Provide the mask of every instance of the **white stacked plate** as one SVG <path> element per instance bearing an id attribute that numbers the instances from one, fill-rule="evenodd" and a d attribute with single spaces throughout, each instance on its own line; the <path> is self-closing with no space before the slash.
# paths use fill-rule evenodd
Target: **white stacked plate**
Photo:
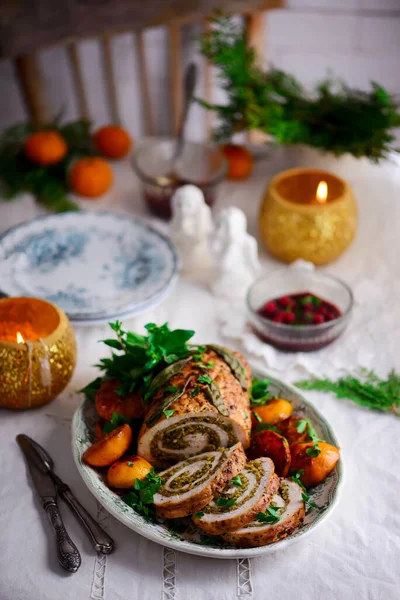
<path id="1" fill-rule="evenodd" d="M 178 269 L 178 258 L 176 249 L 165 236 L 141 219 L 126 215 L 119 215 L 107 212 L 90 212 L 80 211 L 40 217 L 12 228 L 0 237 L 0 292 L 7 296 L 29 296 L 43 298 L 59 305 L 73 322 L 89 325 L 134 316 L 160 302 L 170 290 L 177 277 Z"/>

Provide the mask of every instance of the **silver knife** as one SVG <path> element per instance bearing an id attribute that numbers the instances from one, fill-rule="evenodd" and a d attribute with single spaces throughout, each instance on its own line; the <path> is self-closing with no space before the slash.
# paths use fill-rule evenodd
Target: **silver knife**
<path id="1" fill-rule="evenodd" d="M 38 453 L 32 446 L 26 436 L 21 434 L 15 437 L 26 458 L 32 479 L 41 499 L 43 507 L 48 517 L 55 535 L 58 560 L 61 566 L 66 570 L 70 572 L 76 572 L 81 564 L 81 557 L 77 548 L 70 538 L 66 530 L 62 520 L 56 500 L 56 487 L 51 477 L 43 468 Z"/>
<path id="2" fill-rule="evenodd" d="M 37 452 L 42 463 L 44 469 L 52 478 L 56 486 L 59 495 L 68 505 L 75 514 L 87 533 L 95 549 L 99 552 L 105 554 L 109 554 L 113 551 L 115 546 L 113 540 L 100 526 L 96 521 L 81 504 L 71 491 L 68 485 L 63 482 L 54 471 L 54 464 L 52 458 L 44 448 L 30 437 L 25 435 L 23 436 Z"/>

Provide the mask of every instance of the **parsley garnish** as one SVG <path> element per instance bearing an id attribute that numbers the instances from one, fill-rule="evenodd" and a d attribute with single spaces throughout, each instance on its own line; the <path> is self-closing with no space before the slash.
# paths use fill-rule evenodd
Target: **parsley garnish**
<path id="1" fill-rule="evenodd" d="M 210 384 L 213 383 L 213 379 L 208 376 L 204 375 L 200 375 L 202 376 L 199 376 L 197 381 L 200 383 Z"/>
<path id="2" fill-rule="evenodd" d="M 252 414 L 254 418 L 255 418 L 258 423 L 262 423 L 262 420 L 260 416 L 254 411 L 252 411 Z"/>
<path id="3" fill-rule="evenodd" d="M 296 382 L 296 386 L 302 389 L 334 393 L 338 399 L 348 399 L 362 406 L 372 409 L 384 411 L 393 412 L 396 416 L 400 416 L 400 375 L 393 370 L 389 374 L 386 380 L 380 379 L 373 371 L 361 370 L 358 377 L 350 375 L 334 381 L 327 379 L 313 379 Z"/>
<path id="4" fill-rule="evenodd" d="M 153 518 L 155 515 L 153 506 L 148 506 L 153 504 L 154 493 L 157 493 L 163 483 L 160 477 L 155 472 L 153 468 L 148 475 L 142 480 L 136 478 L 134 485 L 134 489 L 125 494 L 123 498 L 128 505 L 144 516 Z"/>
<path id="5" fill-rule="evenodd" d="M 279 433 L 279 431 L 277 427 L 268 423 L 262 423 L 262 422 L 256 427 L 255 432 L 258 433 L 259 431 L 268 430 L 270 430 Z M 253 410 L 253 414 L 256 418 L 256 412 L 255 414 Z"/>
<path id="6" fill-rule="evenodd" d="M 281 517 L 280 513 L 281 509 L 280 507 L 275 507 L 269 506 L 266 510 L 265 512 L 259 512 L 256 516 L 257 521 L 268 524 L 274 524 L 278 522 L 281 518 Z"/>
<path id="7" fill-rule="evenodd" d="M 105 434 L 109 433 L 120 426 L 124 424 L 128 424 L 131 425 L 132 423 L 132 419 L 129 419 L 122 415 L 118 413 L 114 413 L 113 412 L 112 417 L 110 422 L 106 422 L 103 427 L 103 433 Z"/>
<path id="8" fill-rule="evenodd" d="M 221 541 L 217 536 L 213 536 L 201 534 L 200 537 L 200 544 L 205 545 L 220 545 Z"/>
<path id="9" fill-rule="evenodd" d="M 252 383 L 249 394 L 250 398 L 250 402 L 251 406 L 261 406 L 267 404 L 270 400 L 274 398 L 274 395 L 269 392 L 268 389 L 270 383 L 269 379 L 260 380 L 257 378 L 253 378 Z"/>
<path id="10" fill-rule="evenodd" d="M 311 457 L 317 457 L 321 453 L 321 449 L 319 448 L 318 443 L 314 443 L 313 446 L 306 449 L 306 454 Z"/>
<path id="11" fill-rule="evenodd" d="M 129 467 L 134 467 L 134 466 L 133 462 L 129 461 L 127 463 L 128 468 Z"/>
<path id="12" fill-rule="evenodd" d="M 316 442 L 321 441 L 323 441 L 318 435 L 316 431 L 311 423 L 309 419 L 302 419 L 297 422 L 296 427 L 298 433 L 303 433 L 307 430 L 308 435 L 312 441 Z"/>
<path id="13" fill-rule="evenodd" d="M 216 505 L 219 507 L 229 507 L 233 505 L 237 502 L 237 498 L 227 498 L 219 497 L 216 502 Z"/>
<path id="14" fill-rule="evenodd" d="M 163 389 L 165 390 L 163 391 L 173 393 L 177 392 L 179 388 L 176 386 L 169 386 Z"/>
<path id="15" fill-rule="evenodd" d="M 203 355 L 201 354 L 194 354 L 192 357 L 193 361 L 196 362 L 201 362 L 203 359 Z"/>
<path id="16" fill-rule="evenodd" d="M 167 323 L 159 326 L 151 322 L 145 326 L 148 335 L 140 335 L 133 332 L 127 332 L 122 329 L 122 323 L 118 321 L 109 324 L 111 328 L 116 334 L 116 338 L 103 340 L 103 343 L 112 348 L 113 352 L 110 358 L 102 358 L 97 366 L 107 378 L 120 381 L 122 385 L 116 390 L 120 395 L 126 396 L 135 391 L 140 392 L 143 402 L 148 402 L 151 398 L 154 391 L 150 386 L 155 376 L 171 364 L 185 358 L 189 357 L 191 353 L 198 352 L 198 347 L 188 345 L 188 341 L 194 335 L 194 331 L 181 329 L 170 330 Z M 101 385 L 103 379 L 99 378 L 82 390 L 92 396 Z"/>
<path id="17" fill-rule="evenodd" d="M 237 475 L 231 479 L 230 482 L 237 486 L 241 486 L 242 484 L 242 483 L 241 479 L 239 475 Z"/>
<path id="18" fill-rule="evenodd" d="M 193 515 L 197 518 L 199 518 L 199 519 L 203 517 L 205 513 L 201 511 L 197 512 Z"/>
<path id="19" fill-rule="evenodd" d="M 175 411 L 175 409 L 165 409 L 164 408 L 163 413 L 168 420 L 171 416 L 172 416 Z"/>
<path id="20" fill-rule="evenodd" d="M 96 379 L 80 390 L 78 390 L 78 393 L 82 393 L 86 395 L 87 398 L 93 401 L 94 401 L 95 397 L 103 382 L 103 378 L 101 377 L 96 378 Z"/>
<path id="21" fill-rule="evenodd" d="M 198 384 L 192 392 L 190 392 L 190 396 L 195 397 L 199 394 L 200 390 L 200 386 L 199 388 Z"/>
<path id="22" fill-rule="evenodd" d="M 302 492 L 302 498 L 306 505 L 310 508 L 314 508 L 319 509 L 319 508 L 315 503 L 311 501 L 310 497 L 305 487 L 301 481 L 301 476 L 304 472 L 304 470 L 302 470 L 296 471 L 292 469 L 289 474 L 289 475 L 293 481 L 299 485 L 303 491 Z"/>

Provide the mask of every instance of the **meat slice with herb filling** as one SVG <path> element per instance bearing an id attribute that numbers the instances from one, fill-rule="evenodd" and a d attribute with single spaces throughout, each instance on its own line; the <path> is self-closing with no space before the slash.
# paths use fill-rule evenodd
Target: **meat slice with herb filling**
<path id="1" fill-rule="evenodd" d="M 268 458 L 260 458 L 248 463 L 241 472 L 228 483 L 219 495 L 214 498 L 201 512 L 193 516 L 194 523 L 202 530 L 212 535 L 218 535 L 227 531 L 234 531 L 244 526 L 254 519 L 256 515 L 267 507 L 279 486 L 279 478 L 275 475 L 273 462 Z"/>
<path id="2" fill-rule="evenodd" d="M 180 462 L 167 470 L 159 474 L 163 484 L 155 495 L 153 501 L 155 505 L 157 515 L 166 518 L 176 518 L 188 516 L 200 510 L 209 503 L 213 496 L 224 488 L 225 484 L 241 470 L 246 462 L 246 457 L 241 444 L 237 443 L 232 448 L 210 451 Z"/>
<path id="3" fill-rule="evenodd" d="M 277 541 L 289 535 L 303 522 L 305 514 L 305 507 L 302 495 L 302 488 L 296 483 L 288 479 L 281 479 L 279 485 L 279 492 L 273 496 L 271 503 L 266 512 L 258 514 L 255 519 L 236 531 L 224 533 L 221 536 L 224 540 L 235 546 L 246 548 L 263 546 Z"/>
<path id="4" fill-rule="evenodd" d="M 165 376 L 161 374 L 155 378 L 156 388 L 151 402 L 145 415 L 144 423 L 139 434 L 138 445 L 138 453 L 156 467 L 162 468 L 192 456 L 222 447 L 229 447 L 240 441 L 244 448 L 248 447 L 250 438 L 251 424 L 248 390 L 251 383 L 251 370 L 245 359 L 238 353 L 216 346 L 209 346 L 202 352 L 171 365 L 165 371 Z"/>

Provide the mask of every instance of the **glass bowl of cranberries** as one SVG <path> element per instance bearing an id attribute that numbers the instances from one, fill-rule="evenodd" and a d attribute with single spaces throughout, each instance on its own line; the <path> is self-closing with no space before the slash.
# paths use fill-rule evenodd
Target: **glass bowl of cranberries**
<path id="1" fill-rule="evenodd" d="M 348 285 L 337 278 L 319 271 L 290 268 L 264 275 L 251 286 L 247 296 L 247 302 L 251 325 L 256 334 L 265 342 L 285 351 L 313 351 L 323 348 L 338 338 L 346 327 L 349 321 L 353 304 L 353 295 Z"/>

